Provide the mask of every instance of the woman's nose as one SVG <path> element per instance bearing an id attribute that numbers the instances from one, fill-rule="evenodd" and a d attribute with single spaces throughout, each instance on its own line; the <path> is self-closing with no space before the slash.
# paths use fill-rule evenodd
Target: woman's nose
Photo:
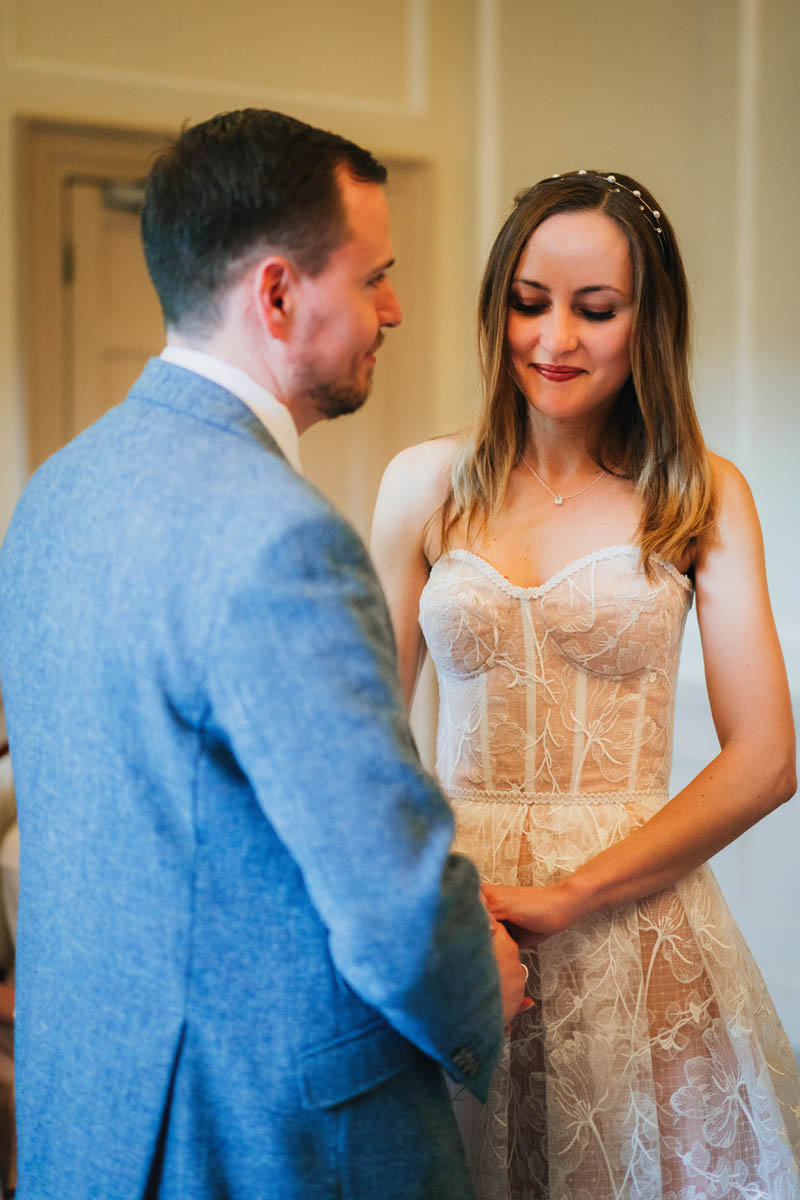
<path id="1" fill-rule="evenodd" d="M 540 327 L 540 342 L 544 348 L 553 355 L 566 353 L 577 348 L 578 338 L 574 315 L 571 311 L 558 307 L 553 307 L 542 319 Z"/>

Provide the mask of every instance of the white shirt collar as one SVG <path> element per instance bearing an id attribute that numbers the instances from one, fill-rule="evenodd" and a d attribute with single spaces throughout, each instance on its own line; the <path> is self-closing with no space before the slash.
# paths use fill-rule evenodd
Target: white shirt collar
<path id="1" fill-rule="evenodd" d="M 299 440 L 297 430 L 289 410 L 244 371 L 214 355 L 187 347 L 167 346 L 161 353 L 161 359 L 189 370 L 220 385 L 238 398 L 254 413 L 274 439 L 296 472 L 303 475 L 299 454 Z"/>

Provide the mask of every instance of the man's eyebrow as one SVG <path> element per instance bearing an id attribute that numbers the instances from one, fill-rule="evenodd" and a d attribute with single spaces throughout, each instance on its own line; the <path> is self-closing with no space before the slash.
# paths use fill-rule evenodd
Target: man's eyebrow
<path id="1" fill-rule="evenodd" d="M 612 285 L 600 284 L 588 285 L 576 290 L 575 294 L 580 295 L 602 291 L 612 291 L 624 296 L 626 293 Z M 550 288 L 539 281 L 527 279 L 523 277 L 515 277 L 511 282 L 525 285 L 550 294 Z"/>

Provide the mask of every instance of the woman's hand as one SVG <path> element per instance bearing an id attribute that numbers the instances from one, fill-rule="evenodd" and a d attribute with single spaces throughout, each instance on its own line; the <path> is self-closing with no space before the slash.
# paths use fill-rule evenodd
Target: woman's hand
<path id="1" fill-rule="evenodd" d="M 506 924 L 514 940 L 523 948 L 534 948 L 545 938 L 568 928 L 580 915 L 576 900 L 566 883 L 559 883 L 536 887 L 497 885 L 486 883 L 482 884 L 482 894 L 491 917 Z"/>

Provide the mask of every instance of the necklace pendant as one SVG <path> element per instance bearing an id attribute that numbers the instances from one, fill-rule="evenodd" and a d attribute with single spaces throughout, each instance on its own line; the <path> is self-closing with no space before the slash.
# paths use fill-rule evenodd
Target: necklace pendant
<path id="1" fill-rule="evenodd" d="M 556 506 L 562 506 L 565 500 L 574 498 L 583 494 L 596 484 L 602 478 L 604 473 L 602 469 L 598 472 L 594 478 L 577 491 L 564 496 L 565 495 L 555 493 L 552 489 L 541 477 L 528 462 L 526 458 L 522 455 L 520 460 L 552 498 Z"/>

